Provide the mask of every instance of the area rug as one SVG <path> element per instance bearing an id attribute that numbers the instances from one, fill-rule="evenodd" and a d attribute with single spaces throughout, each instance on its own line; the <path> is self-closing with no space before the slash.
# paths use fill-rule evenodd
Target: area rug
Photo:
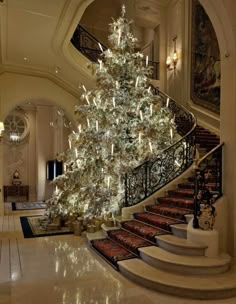
<path id="1" fill-rule="evenodd" d="M 20 221 L 21 223 L 22 229 L 24 236 L 24 238 L 32 238 L 37 237 L 50 236 L 68 234 L 72 234 L 73 232 L 67 227 L 60 227 L 59 229 L 55 230 L 51 230 L 44 228 L 41 226 L 39 221 L 42 216 L 23 216 L 25 217 L 20 217 Z"/>
<path id="2" fill-rule="evenodd" d="M 46 203 L 40 202 L 14 202 L 10 203 L 12 204 L 12 211 L 19 211 L 30 210 L 41 209 L 45 209 L 46 207 Z"/>

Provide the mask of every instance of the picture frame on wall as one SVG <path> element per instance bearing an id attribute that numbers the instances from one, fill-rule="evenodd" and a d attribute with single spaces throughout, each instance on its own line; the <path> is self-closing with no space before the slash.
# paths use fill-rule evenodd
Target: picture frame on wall
<path id="1" fill-rule="evenodd" d="M 221 73 L 220 50 L 216 34 L 212 24 L 206 12 L 198 0 L 192 0 L 192 22 L 191 45 L 191 98 L 194 104 L 201 106 L 216 113 L 220 113 L 221 80 Z"/>

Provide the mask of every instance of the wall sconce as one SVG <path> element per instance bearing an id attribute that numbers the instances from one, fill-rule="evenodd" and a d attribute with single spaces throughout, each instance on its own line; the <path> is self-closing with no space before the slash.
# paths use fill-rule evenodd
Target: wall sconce
<path id="1" fill-rule="evenodd" d="M 174 52 L 172 56 L 168 56 L 166 62 L 167 69 L 170 71 L 170 70 L 174 70 L 176 69 L 177 61 L 178 63 L 178 58 L 176 50 L 176 43 L 177 37 L 176 35 L 173 39 L 174 45 Z"/>
<path id="2" fill-rule="evenodd" d="M 0 143 L 2 139 L 2 132 L 6 129 L 4 127 L 4 123 L 2 122 L 0 122 Z"/>

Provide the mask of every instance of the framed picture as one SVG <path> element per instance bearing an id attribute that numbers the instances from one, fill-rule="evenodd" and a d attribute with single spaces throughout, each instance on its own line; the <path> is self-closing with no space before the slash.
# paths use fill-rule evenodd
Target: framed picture
<path id="1" fill-rule="evenodd" d="M 221 78 L 221 68 L 219 44 L 212 24 L 204 9 L 198 0 L 192 0 L 192 24 L 191 67 L 191 98 L 194 103 L 217 113 L 220 113 Z"/>

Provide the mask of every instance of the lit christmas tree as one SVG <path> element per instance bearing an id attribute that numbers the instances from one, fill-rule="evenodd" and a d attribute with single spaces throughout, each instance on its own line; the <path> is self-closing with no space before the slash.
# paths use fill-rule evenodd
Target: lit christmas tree
<path id="1" fill-rule="evenodd" d="M 140 52 L 135 52 L 136 39 L 129 30 L 131 22 L 125 18 L 125 8 L 123 5 L 121 17 L 111 24 L 110 49 L 103 51 L 101 58 L 97 63 L 90 66 L 97 77 L 95 90 L 89 91 L 82 85 L 84 91 L 82 97 L 84 104 L 76 107 L 75 114 L 79 124 L 77 133 L 70 136 L 70 149 L 62 157 L 68 170 L 54 181 L 57 188 L 55 195 L 48 203 L 50 213 L 63 215 L 82 212 L 87 217 L 98 216 L 117 211 L 124 196 L 124 175 L 145 161 L 154 157 L 164 149 L 171 145 L 175 139 L 176 134 L 173 116 L 167 106 L 162 107 L 160 98 L 152 93 L 148 78 L 150 71 L 148 67 L 148 58 L 144 59 Z"/>

